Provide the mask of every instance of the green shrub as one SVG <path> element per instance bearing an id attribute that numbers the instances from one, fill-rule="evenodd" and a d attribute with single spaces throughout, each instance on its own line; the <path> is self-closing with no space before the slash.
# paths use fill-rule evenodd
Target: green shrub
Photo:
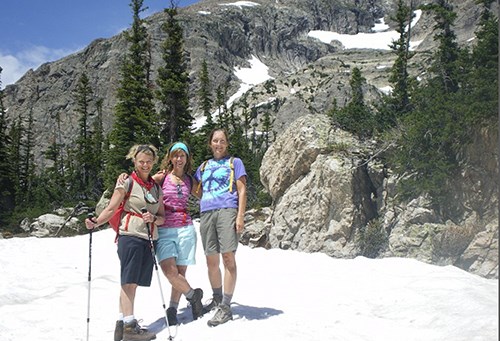
<path id="1" fill-rule="evenodd" d="M 386 246 L 388 242 L 388 236 L 385 230 L 379 220 L 373 220 L 364 227 L 359 230 L 356 239 L 356 244 L 359 250 L 361 255 L 370 258 L 376 258 L 379 254 Z"/>

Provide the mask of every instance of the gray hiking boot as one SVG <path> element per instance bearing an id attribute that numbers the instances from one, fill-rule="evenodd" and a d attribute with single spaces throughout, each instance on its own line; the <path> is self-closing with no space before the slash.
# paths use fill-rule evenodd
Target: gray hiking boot
<path id="1" fill-rule="evenodd" d="M 124 323 L 123 332 L 123 341 L 147 341 L 156 339 L 156 334 L 149 332 L 145 329 L 141 328 L 136 319 L 135 319 L 130 322 Z"/>
<path id="2" fill-rule="evenodd" d="M 117 320 L 116 322 L 114 334 L 114 341 L 121 341 L 123 338 L 124 323 L 123 320 Z"/>
<path id="3" fill-rule="evenodd" d="M 203 307 L 203 314 L 207 313 L 211 311 L 217 307 L 222 301 L 222 295 L 220 295 L 214 294 L 209 304 Z"/>
<path id="4" fill-rule="evenodd" d="M 173 307 L 169 307 L 166 312 L 167 314 L 168 325 L 170 326 L 174 326 L 178 324 L 177 313 L 177 309 Z"/>
<path id="5" fill-rule="evenodd" d="M 212 319 L 211 319 L 207 322 L 208 326 L 213 327 L 214 327 L 227 322 L 233 319 L 231 310 L 229 305 L 223 304 L 219 304 L 216 308 L 215 313 Z"/>
<path id="6" fill-rule="evenodd" d="M 193 319 L 194 321 L 203 315 L 203 305 L 202 303 L 203 293 L 202 289 L 198 288 L 194 289 L 194 293 L 191 299 L 188 299 L 189 304 L 190 303 L 192 311 Z"/>

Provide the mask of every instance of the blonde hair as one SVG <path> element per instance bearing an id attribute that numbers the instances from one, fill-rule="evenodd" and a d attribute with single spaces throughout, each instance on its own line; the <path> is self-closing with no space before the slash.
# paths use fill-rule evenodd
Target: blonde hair
<path id="1" fill-rule="evenodd" d="M 142 145 L 135 145 L 131 147 L 127 155 L 126 154 L 126 159 L 129 159 L 134 160 L 138 153 L 142 153 L 153 156 L 154 162 L 156 164 L 159 158 L 158 155 L 158 151 L 156 147 L 152 145 L 148 145 L 144 144 Z"/>

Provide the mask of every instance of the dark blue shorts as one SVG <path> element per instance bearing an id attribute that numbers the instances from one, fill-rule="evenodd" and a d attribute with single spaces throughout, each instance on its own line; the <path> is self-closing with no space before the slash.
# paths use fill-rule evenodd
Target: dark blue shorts
<path id="1" fill-rule="evenodd" d="M 118 247 L 117 252 L 119 257 L 121 269 L 121 285 L 128 284 L 136 284 L 140 286 L 151 286 L 153 266 L 154 265 L 149 241 L 144 239 L 132 236 L 122 236 L 124 235 L 118 237 Z"/>

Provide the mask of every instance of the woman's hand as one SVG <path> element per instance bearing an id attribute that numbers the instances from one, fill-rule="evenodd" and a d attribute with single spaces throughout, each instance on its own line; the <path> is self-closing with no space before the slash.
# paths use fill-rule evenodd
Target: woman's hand
<path id="1" fill-rule="evenodd" d="M 129 176 L 127 173 L 122 173 L 118 176 L 117 180 L 116 185 L 115 187 L 119 185 L 123 185 Z"/>
<path id="2" fill-rule="evenodd" d="M 85 219 L 85 224 L 87 229 L 91 230 L 97 227 L 97 221 L 95 217 L 90 217 Z"/>
<path id="3" fill-rule="evenodd" d="M 145 223 L 154 223 L 156 220 L 156 215 L 153 214 L 147 211 L 146 211 L 142 213 L 142 217 Z"/>
<path id="4" fill-rule="evenodd" d="M 244 231 L 244 217 L 239 215 L 238 215 L 236 219 L 236 232 L 240 234 L 241 233 Z"/>

